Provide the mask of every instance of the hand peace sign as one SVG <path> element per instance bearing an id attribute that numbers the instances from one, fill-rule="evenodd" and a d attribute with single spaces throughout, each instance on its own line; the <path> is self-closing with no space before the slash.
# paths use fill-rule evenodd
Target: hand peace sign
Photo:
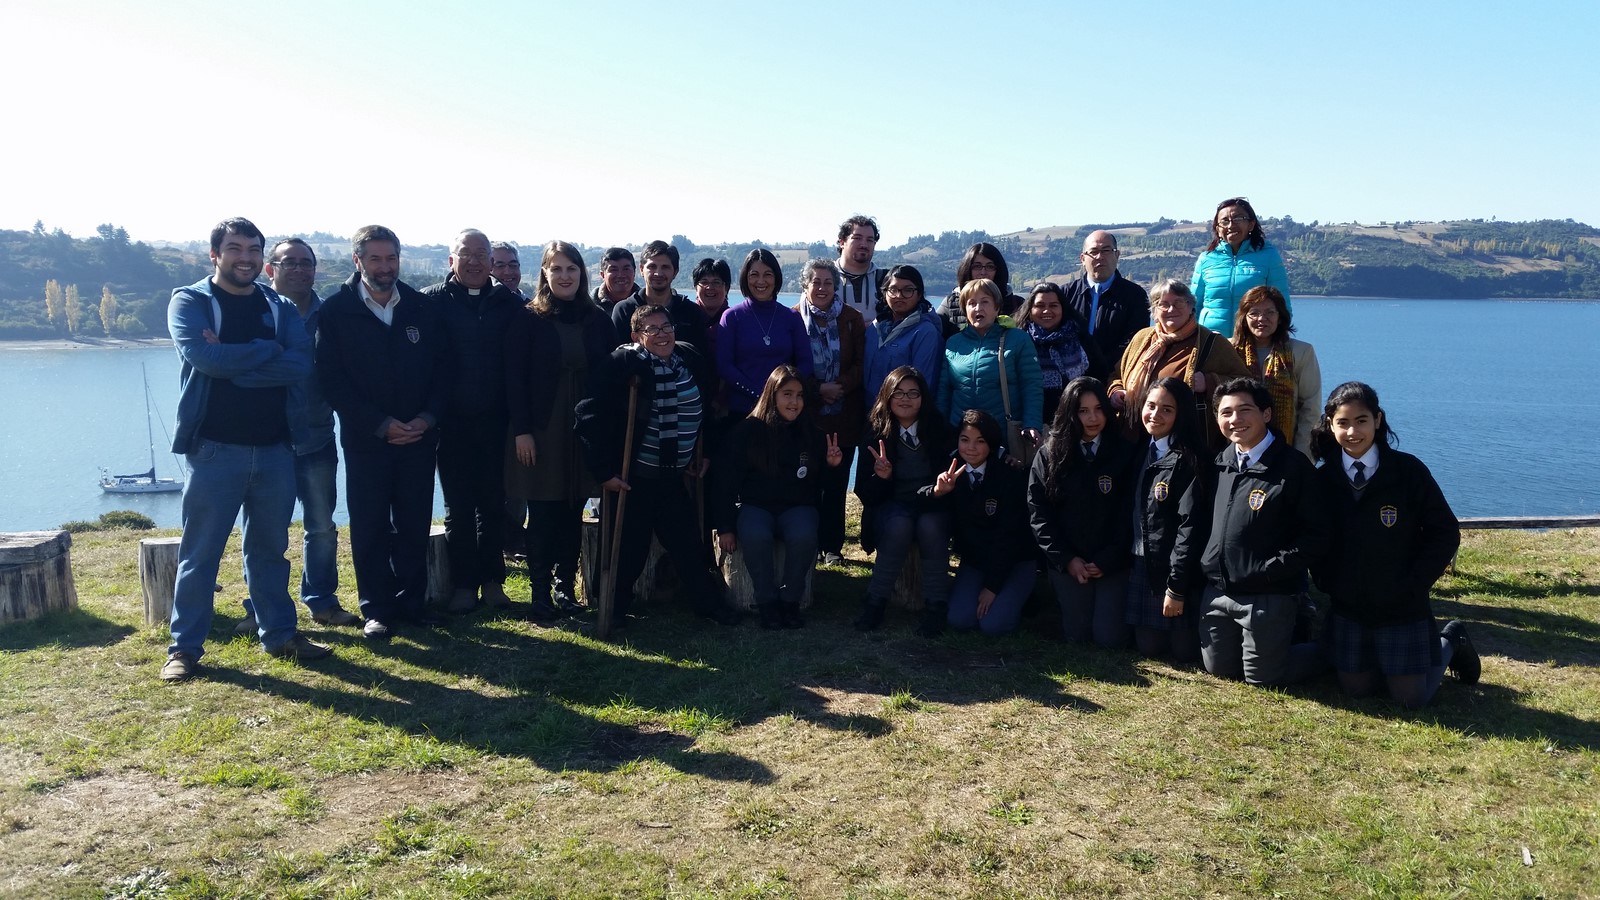
<path id="1" fill-rule="evenodd" d="M 961 459 L 956 458 L 951 461 L 949 469 L 937 476 L 933 491 L 934 496 L 944 496 L 952 491 L 964 471 L 964 464 Z"/>
<path id="2" fill-rule="evenodd" d="M 892 476 L 893 464 L 887 457 L 885 441 L 881 438 L 876 452 L 869 445 L 867 449 L 874 459 L 873 471 L 875 476 L 887 480 Z"/>
<path id="3" fill-rule="evenodd" d="M 839 445 L 837 433 L 831 433 L 826 436 L 826 461 L 829 466 L 837 467 L 843 462 L 843 454 Z"/>

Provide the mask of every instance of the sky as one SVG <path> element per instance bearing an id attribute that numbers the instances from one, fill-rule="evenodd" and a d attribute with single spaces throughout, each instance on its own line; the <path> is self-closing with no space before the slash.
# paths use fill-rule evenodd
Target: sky
<path id="1" fill-rule="evenodd" d="M 344 236 L 369 222 L 391 226 L 407 244 L 444 243 L 466 226 L 524 245 L 558 238 L 597 246 L 684 235 L 696 242 L 833 240 L 840 220 L 859 212 L 877 217 L 887 247 L 915 234 L 1208 217 L 1220 199 L 1247 195 L 1261 215 L 1309 222 L 1569 218 L 1600 226 L 1600 74 L 1593 62 L 1600 3 L 1366 2 L 1199 3 L 957 2 L 578 3 L 204 2 L 197 0 L 7 0 L 0 14 L 7 137 L 0 160 L 0 228 L 59 227 L 81 237 L 110 222 L 140 240 L 200 240 L 217 220 L 243 214 L 271 235 L 325 231 Z"/>

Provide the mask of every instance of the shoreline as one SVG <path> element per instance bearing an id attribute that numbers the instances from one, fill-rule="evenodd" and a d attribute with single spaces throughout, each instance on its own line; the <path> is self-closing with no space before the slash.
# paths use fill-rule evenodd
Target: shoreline
<path id="1" fill-rule="evenodd" d="M 0 349 L 53 351 L 54 350 L 125 350 L 170 348 L 172 344 L 171 338 L 153 338 L 131 339 L 103 338 L 97 339 L 0 340 Z"/>

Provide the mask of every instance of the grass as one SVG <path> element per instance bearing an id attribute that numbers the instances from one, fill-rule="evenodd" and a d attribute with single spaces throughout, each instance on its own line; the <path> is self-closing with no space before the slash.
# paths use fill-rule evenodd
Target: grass
<path id="1" fill-rule="evenodd" d="M 1255 690 L 1124 653 L 1061 646 L 1041 613 L 1015 638 L 916 638 L 903 612 L 870 636 L 849 629 L 868 569 L 861 559 L 816 575 L 817 603 L 800 633 L 717 628 L 655 603 L 623 644 L 597 643 L 576 626 L 548 629 L 479 613 L 438 634 L 403 633 L 386 647 L 367 647 L 351 630 L 307 629 L 336 646 L 334 659 L 301 668 L 230 634 L 242 594 L 234 546 L 202 679 L 171 687 L 156 680 L 167 636 L 141 625 L 133 532 L 115 530 L 75 536 L 74 566 L 82 609 L 0 629 L 0 896 L 173 898 L 720 897 L 1600 897 L 1600 536 L 1594 531 L 1469 533 L 1457 569 L 1435 588 L 1440 616 L 1466 619 L 1485 658 L 1484 684 L 1468 689 L 1448 679 L 1431 708 L 1409 714 L 1382 700 L 1350 701 L 1325 682 L 1283 692 Z"/>

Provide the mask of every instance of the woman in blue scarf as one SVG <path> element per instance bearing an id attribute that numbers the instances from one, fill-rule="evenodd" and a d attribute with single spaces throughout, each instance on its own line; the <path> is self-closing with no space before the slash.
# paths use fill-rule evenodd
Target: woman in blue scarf
<path id="1" fill-rule="evenodd" d="M 861 313 L 837 299 L 837 288 L 841 281 L 835 262 L 820 258 L 807 261 L 799 278 L 803 299 L 797 307 L 809 338 L 818 398 L 807 403 L 821 433 L 837 435 L 840 446 L 854 447 L 859 444 L 865 420 L 863 381 L 866 323 Z M 845 534 L 845 502 L 848 489 L 850 466 L 822 468 L 817 543 L 819 562 L 825 565 L 842 565 Z"/>
<path id="2" fill-rule="evenodd" d="M 1064 301 L 1063 291 L 1059 285 L 1046 281 L 1034 287 L 1027 302 L 1020 311 L 1017 322 L 1033 340 L 1040 366 L 1044 400 L 1043 412 L 1046 419 L 1052 419 L 1066 385 L 1076 378 L 1085 375 L 1104 380 L 1108 374 L 1108 367 L 1096 341 L 1087 339 L 1088 327 L 1081 315 Z"/>

